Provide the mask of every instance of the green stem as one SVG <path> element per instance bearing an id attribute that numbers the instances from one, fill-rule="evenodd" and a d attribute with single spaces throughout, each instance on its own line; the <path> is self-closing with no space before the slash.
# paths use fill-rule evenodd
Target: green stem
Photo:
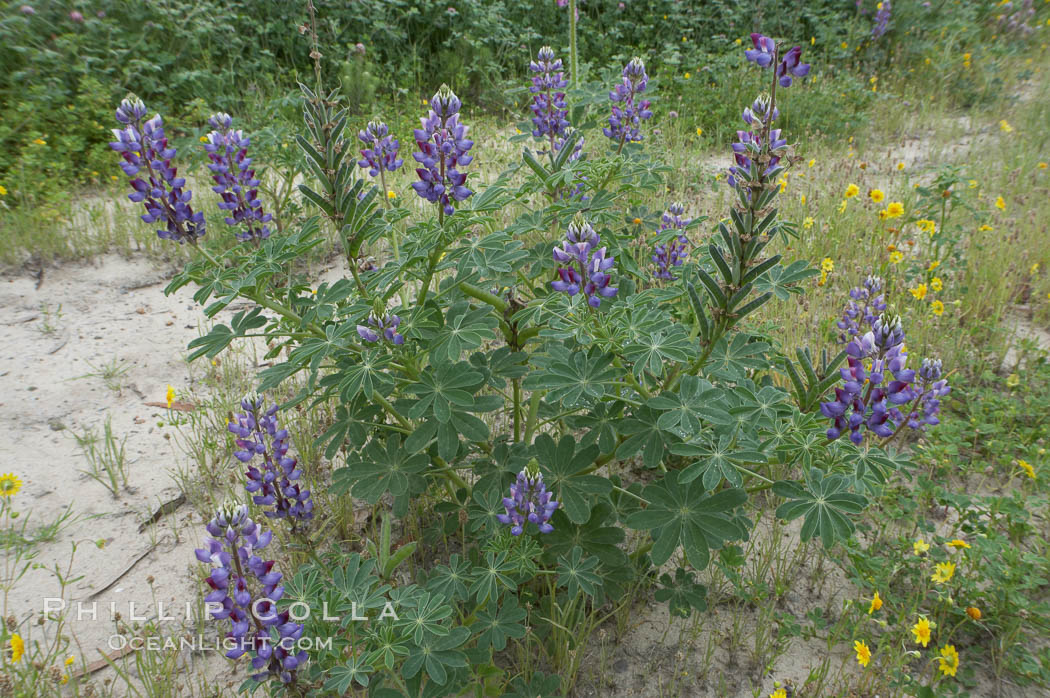
<path id="1" fill-rule="evenodd" d="M 512 381 L 513 389 L 513 433 L 515 442 L 520 441 L 521 401 L 521 390 L 520 379 L 516 378 Z"/>
<path id="2" fill-rule="evenodd" d="M 579 90 L 579 76 L 577 44 L 576 0 L 569 0 L 569 32 L 570 54 L 570 67 L 571 81 L 573 90 Z"/>
<path id="3" fill-rule="evenodd" d="M 537 419 L 540 401 L 542 396 L 542 391 L 534 391 L 530 397 L 529 409 L 526 421 L 525 435 L 523 439 L 526 444 L 531 443 L 537 424 Z"/>
<path id="4" fill-rule="evenodd" d="M 502 313 L 506 312 L 509 306 L 507 302 L 501 298 L 472 284 L 465 282 L 460 282 L 459 285 L 461 291 L 466 295 L 480 301 L 487 303 Z"/>

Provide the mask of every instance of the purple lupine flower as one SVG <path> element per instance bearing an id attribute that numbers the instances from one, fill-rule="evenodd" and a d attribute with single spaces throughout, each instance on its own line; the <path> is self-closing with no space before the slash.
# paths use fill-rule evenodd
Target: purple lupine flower
<path id="1" fill-rule="evenodd" d="M 378 118 L 369 122 L 364 130 L 359 131 L 358 137 L 366 147 L 360 151 L 362 158 L 358 163 L 360 167 L 368 169 L 371 177 L 379 176 L 382 172 L 387 171 L 393 172 L 401 167 L 404 160 L 398 157 L 399 147 L 399 141 L 390 135 L 388 126 Z"/>
<path id="2" fill-rule="evenodd" d="M 497 519 L 502 523 L 511 525 L 511 533 L 515 536 L 521 536 L 528 522 L 537 524 L 540 533 L 551 533 L 554 529 L 549 521 L 554 512 L 559 507 L 559 502 L 551 499 L 552 493 L 547 490 L 535 458 L 518 474 L 516 481 L 510 487 L 510 496 L 503 498 L 505 513 L 497 515 Z"/>
<path id="3" fill-rule="evenodd" d="M 265 212 L 258 197 L 258 189 L 260 182 L 251 166 L 253 160 L 246 155 L 251 140 L 240 130 L 232 130 L 232 117 L 224 112 L 211 115 L 208 122 L 214 130 L 208 134 L 204 147 L 210 161 L 208 166 L 215 184 L 211 189 L 222 197 L 222 201 L 217 207 L 228 214 L 224 219 L 227 224 L 236 228 L 236 238 L 240 241 L 251 241 L 257 245 L 272 234 L 267 224 L 272 220 L 272 215 Z"/>
<path id="4" fill-rule="evenodd" d="M 641 122 L 652 117 L 649 100 L 639 99 L 639 95 L 646 90 L 648 79 L 644 63 L 640 58 L 634 57 L 623 69 L 621 81 L 610 94 L 610 99 L 613 103 L 612 112 L 608 120 L 609 126 L 602 129 L 604 134 L 619 145 L 620 150 L 626 142 L 639 142 L 644 139 L 639 129 Z"/>
<path id="5" fill-rule="evenodd" d="M 212 538 L 208 539 L 205 548 L 195 550 L 196 559 L 213 567 L 205 581 L 211 590 L 204 598 L 213 619 L 230 621 L 230 630 L 225 637 L 235 642 L 234 647 L 226 652 L 227 658 L 236 659 L 249 652 L 253 653 L 252 667 L 260 671 L 251 677 L 258 682 L 274 676 L 286 684 L 295 682 L 298 670 L 309 659 L 305 650 L 294 651 L 304 627 L 292 621 L 288 611 L 278 612 L 276 604 L 283 596 L 282 575 L 274 570 L 275 561 L 262 559 L 257 553 L 267 547 L 272 539 L 272 532 L 264 530 L 249 518 L 247 507 L 227 504 L 205 526 Z M 271 627 L 276 630 L 278 637 L 276 643 L 270 636 Z"/>
<path id="6" fill-rule="evenodd" d="M 367 325 L 356 325 L 359 336 L 364 340 L 371 343 L 378 342 L 381 336 L 389 342 L 396 345 L 403 345 L 405 340 L 403 336 L 395 331 L 402 321 L 399 316 L 386 314 L 379 320 L 375 314 L 370 314 L 367 320 Z"/>
<path id="7" fill-rule="evenodd" d="M 950 393 L 946 380 L 941 379 L 941 361 L 924 360 L 919 373 L 906 367 L 907 354 L 904 348 L 905 337 L 899 315 L 891 320 L 881 314 L 864 335 L 856 336 L 846 345 L 848 367 L 839 370 L 844 383 L 835 389 L 835 400 L 822 403 L 819 410 L 834 422 L 827 432 L 828 439 L 838 439 L 848 428 L 851 441 L 858 445 L 863 442 L 865 428 L 882 438 L 892 437 L 906 424 L 914 430 L 938 423 L 940 398 Z"/>
<path id="8" fill-rule="evenodd" d="M 561 265 L 557 271 L 558 279 L 550 283 L 554 291 L 567 293 L 571 297 L 582 291 L 587 297 L 590 307 L 599 308 L 602 298 L 611 298 L 617 294 L 618 289 L 611 286 L 611 271 L 615 263 L 614 257 L 608 256 L 606 247 L 597 248 L 601 240 L 593 227 L 578 213 L 567 229 L 566 238 L 559 247 L 553 248 L 553 259 Z"/>
<path id="9" fill-rule="evenodd" d="M 653 276 L 660 279 L 671 280 L 676 278 L 671 272 L 671 268 L 681 266 L 687 258 L 690 242 L 683 232 L 679 232 L 677 236 L 665 244 L 658 244 L 654 246 L 651 258 L 658 268 Z M 683 231 L 692 220 L 681 217 L 685 210 L 684 204 L 675 202 L 668 206 L 662 217 L 660 232 L 673 231 Z"/>
<path id="10" fill-rule="evenodd" d="M 768 136 L 769 142 L 766 146 L 763 137 L 764 130 L 779 116 L 779 110 L 770 104 L 770 100 L 764 96 L 758 96 L 750 107 L 743 109 L 742 118 L 753 130 L 749 131 L 737 131 L 738 142 L 732 144 L 735 164 L 729 168 L 727 180 L 731 187 L 736 188 L 743 182 L 751 181 L 758 177 L 770 178 L 779 172 L 780 161 L 787 149 L 787 140 L 782 138 L 781 129 L 769 129 Z M 768 155 L 768 163 L 764 171 L 760 173 L 752 165 L 760 160 L 759 155 Z"/>
<path id="11" fill-rule="evenodd" d="M 244 414 L 238 414 L 228 425 L 228 430 L 235 435 L 238 448 L 234 455 L 240 462 L 248 464 L 246 490 L 253 495 L 253 501 L 257 506 L 274 508 L 263 513 L 270 518 L 289 518 L 295 531 L 296 525 L 313 519 L 313 503 L 310 489 L 304 489 L 300 480 L 303 471 L 297 466 L 297 461 L 287 455 L 289 447 L 289 431 L 281 428 L 276 418 L 277 404 L 265 410 L 263 399 L 258 396 L 250 396 L 243 399 L 241 403 Z M 252 463 L 256 456 L 261 456 L 261 465 L 257 466 Z"/>
<path id="12" fill-rule="evenodd" d="M 891 0 L 883 0 L 878 4 L 878 8 L 874 19 L 875 23 L 872 29 L 872 37 L 875 39 L 879 38 L 885 34 L 888 28 L 888 23 L 891 17 L 892 11 Z"/>
<path id="13" fill-rule="evenodd" d="M 140 217 L 145 223 L 164 222 L 165 228 L 156 232 L 160 238 L 195 244 L 205 233 L 205 221 L 202 213 L 195 213 L 190 205 L 192 192 L 185 188 L 185 178 L 178 177 L 177 169 L 171 165 L 177 149 L 170 147 L 164 133 L 162 120 L 159 114 L 144 122 L 146 107 L 139 98 L 129 97 L 117 108 L 115 118 L 125 127 L 111 130 L 116 140 L 108 145 L 115 151 L 121 153 L 123 160 L 121 167 L 129 178 L 134 192 L 128 196 L 131 201 L 143 204 L 147 212 Z"/>
<path id="14" fill-rule="evenodd" d="M 886 310 L 887 305 L 882 293 L 883 282 L 880 277 L 869 275 L 864 281 L 862 285 L 851 289 L 849 293 L 850 299 L 841 319 L 837 323 L 837 327 L 842 331 L 838 337 L 838 341 L 844 344 L 861 334 L 862 326 L 872 326 L 880 315 Z"/>
<path id="15" fill-rule="evenodd" d="M 474 143 L 466 137 L 468 128 L 459 122 L 460 101 L 448 86 L 443 84 L 430 101 L 431 108 L 427 117 L 421 119 L 422 128 L 413 131 L 420 152 L 413 153 L 413 158 L 422 166 L 415 170 L 421 181 L 411 184 L 419 196 L 439 205 L 444 215 L 452 215 L 454 211 L 453 201 L 463 201 L 474 193 L 465 186 L 467 175 L 456 169 L 468 165 L 474 158 L 468 154 Z"/>
<path id="16" fill-rule="evenodd" d="M 568 83 L 563 71 L 562 59 L 556 59 L 553 49 L 547 45 L 538 50 L 536 61 L 530 62 L 529 69 L 533 73 L 529 90 L 533 97 L 530 107 L 533 114 L 532 122 L 534 126 L 532 133 L 536 139 L 548 139 L 552 153 L 558 150 L 557 142 L 564 139 L 569 123 L 567 118 L 568 112 L 564 90 Z"/>
<path id="17" fill-rule="evenodd" d="M 786 87 L 791 86 L 793 77 L 803 77 L 809 73 L 810 65 L 801 63 L 801 46 L 794 46 L 785 53 L 776 65 L 776 76 L 781 86 Z M 774 40 L 758 33 L 751 33 L 751 38 L 755 48 L 745 50 L 746 59 L 762 68 L 772 67 L 778 56 L 778 46 Z"/>

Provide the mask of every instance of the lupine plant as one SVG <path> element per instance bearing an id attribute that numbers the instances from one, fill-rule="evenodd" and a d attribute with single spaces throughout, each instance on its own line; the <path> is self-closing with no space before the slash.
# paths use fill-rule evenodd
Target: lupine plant
<path id="1" fill-rule="evenodd" d="M 394 202 L 380 208 L 376 184 L 358 174 L 346 134 L 352 120 L 337 93 L 303 88 L 305 133 L 297 140 L 313 176 L 299 191 L 317 213 L 293 231 L 214 255 L 205 247 L 167 289 L 171 294 L 192 282 L 207 317 L 216 318 L 237 299 L 248 303 L 191 344 L 191 357 L 216 357 L 238 339 L 264 335 L 274 364 L 259 375 L 259 394 L 282 388 L 294 404 L 325 405 L 331 416 L 317 442 L 334 470 L 312 488 L 382 510 L 383 544 L 369 547 L 379 559 L 361 558 L 352 542 L 312 541 L 314 548 L 278 597 L 270 568 L 249 577 L 241 570 L 257 547 L 242 510 L 212 522 L 216 540 L 197 556 L 221 570 L 212 583 L 225 605 L 230 584 L 259 584 L 280 611 L 299 601 L 315 610 L 299 629 L 280 624 L 276 632 L 335 639 L 304 662 L 295 654 L 261 662 L 278 685 L 289 678 L 310 695 L 366 687 L 376 695 L 458 695 L 468 691 L 553 696 L 571 689 L 588 638 L 606 616 L 649 587 L 677 616 L 705 610 L 705 590 L 696 577 L 725 546 L 750 537 L 749 497 L 764 490 L 780 500 L 778 519 L 804 518 L 799 537 L 831 547 L 849 539 L 868 492 L 908 461 L 862 436 L 932 425 L 947 387 L 937 361 L 907 370 L 901 325 L 887 314 L 876 279 L 856 292 L 841 326 L 846 350 L 815 365 L 808 348 L 784 357 L 754 317 L 767 303 L 803 293 L 800 282 L 819 273 L 802 260 L 785 264 L 777 251 L 796 231 L 777 214 L 778 179 L 796 161 L 787 135 L 775 127 L 778 93 L 809 73 L 799 49 L 756 34 L 745 58 L 770 71 L 769 91 L 747 102 L 728 174 L 734 204 L 710 231 L 689 238 L 682 204 L 625 225 L 624 210 L 642 210 L 637 192 L 664 188 L 658 156 L 639 145 L 641 124 L 652 115 L 644 63 L 632 58 L 611 93 L 613 112 L 604 131 L 614 146 L 586 153 L 581 129 L 601 116 L 594 90 L 564 88 L 553 53 L 544 49 L 532 72 L 542 78 L 531 110 L 550 155 L 544 165 L 525 147 L 520 167 L 467 189 L 465 172 L 474 146 L 459 118 L 463 104 L 446 85 L 437 90 L 416 133 L 416 193 L 436 207 L 422 216 Z M 283 465 L 287 435 L 254 398 L 232 425 L 241 461 L 263 453 L 267 466 L 248 470 L 256 508 L 273 507 L 296 471 Z M 151 220 L 171 221 L 161 235 L 198 242 L 181 203 L 166 143 L 147 162 L 158 172 L 155 185 L 143 185 Z M 351 276 L 312 289 L 292 274 L 297 256 L 322 243 L 324 229 L 337 233 Z M 368 173 L 398 175 L 393 135 L 373 122 L 362 130 Z M 136 174 L 145 109 L 131 104 L 117 114 L 128 127 L 115 145 Z M 542 646 L 546 675 L 504 651 L 513 643 Z M 322 619 L 321 606 L 337 614 L 385 609 L 365 623 Z M 398 528 L 425 532 L 399 555 L 389 541 Z M 413 579 L 397 566 L 410 559 L 417 567 Z M 274 502 L 261 483 L 273 474 Z M 287 512 L 305 505 L 299 489 Z M 662 221 L 658 230 L 645 230 L 645 219 Z M 252 630 L 235 619 L 235 634 Z"/>

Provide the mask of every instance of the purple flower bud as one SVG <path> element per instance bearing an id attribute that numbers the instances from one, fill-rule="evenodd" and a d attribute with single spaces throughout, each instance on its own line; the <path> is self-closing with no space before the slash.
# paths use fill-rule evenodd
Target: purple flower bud
<path id="1" fill-rule="evenodd" d="M 642 141 L 643 137 L 639 129 L 640 123 L 652 117 L 649 100 L 639 99 L 639 95 L 646 90 L 648 79 L 644 63 L 640 58 L 635 57 L 623 68 L 621 81 L 609 95 L 613 103 L 612 112 L 608 119 L 609 126 L 602 129 L 603 133 L 622 148 L 624 143 Z"/>
<path id="2" fill-rule="evenodd" d="M 422 129 L 416 129 L 414 133 L 419 151 L 412 156 L 421 166 L 415 170 L 420 179 L 411 185 L 419 196 L 439 205 L 445 215 L 451 215 L 455 211 L 452 201 L 465 201 L 473 192 L 465 186 L 466 175 L 457 169 L 466 166 L 474 159 L 468 152 L 475 144 L 467 138 L 467 127 L 459 122 L 460 101 L 447 85 L 442 85 L 430 102 L 431 108 L 427 117 L 421 119 Z"/>
<path id="3" fill-rule="evenodd" d="M 510 487 L 510 496 L 503 498 L 505 513 L 497 515 L 497 519 L 502 523 L 510 525 L 512 535 L 517 536 L 522 534 L 527 523 L 533 523 L 537 525 L 540 533 L 551 533 L 555 528 L 548 522 L 560 503 L 551 499 L 551 493 L 547 490 L 534 458 L 518 475 L 516 481 Z"/>
<path id="4" fill-rule="evenodd" d="M 379 175 L 381 171 L 394 171 L 400 168 L 404 160 L 398 157 L 399 145 L 398 140 L 391 137 L 387 125 L 378 118 L 369 122 L 364 130 L 358 132 L 358 137 L 366 147 L 360 151 L 362 158 L 358 163 L 360 167 L 368 169 L 370 176 L 375 177 Z"/>
<path id="5" fill-rule="evenodd" d="M 613 269 L 615 262 L 614 257 L 606 255 L 606 248 L 596 249 L 601 240 L 593 227 L 578 213 L 568 227 L 565 240 L 552 251 L 553 259 L 561 265 L 557 270 L 558 278 L 550 284 L 554 291 L 574 296 L 582 290 L 587 297 L 587 302 L 591 307 L 598 308 L 601 303 L 601 298 L 610 298 L 616 295 L 618 289 L 611 286 L 611 275 L 606 273 Z"/>
<path id="6" fill-rule="evenodd" d="M 258 189 L 260 182 L 251 166 L 252 160 L 246 154 L 251 141 L 241 130 L 231 130 L 232 117 L 224 112 L 211 115 L 208 122 L 215 130 L 208 134 L 204 147 L 210 161 L 208 167 L 216 184 L 212 188 L 223 200 L 217 206 L 228 214 L 224 221 L 237 229 L 236 236 L 239 241 L 251 241 L 256 244 L 269 237 L 271 232 L 267 225 L 272 219 L 272 215 L 265 213 L 258 197 Z"/>

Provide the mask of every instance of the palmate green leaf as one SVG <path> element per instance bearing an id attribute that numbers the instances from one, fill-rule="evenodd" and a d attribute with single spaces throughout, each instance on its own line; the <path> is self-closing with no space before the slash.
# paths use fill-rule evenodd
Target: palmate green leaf
<path id="1" fill-rule="evenodd" d="M 577 450 L 576 439 L 566 434 L 557 444 L 548 434 L 541 434 L 534 442 L 538 462 L 547 487 L 556 497 L 569 519 L 576 523 L 585 523 L 589 518 L 593 504 L 613 489 L 607 478 L 583 473 L 601 453 L 595 445 Z"/>
<path id="2" fill-rule="evenodd" d="M 475 487 L 472 496 L 472 503 L 468 509 L 468 520 L 471 533 L 489 533 L 498 529 L 502 524 L 498 521 L 497 516 L 506 512 L 502 502 L 502 496 L 500 492 L 493 490 L 485 490 Z"/>
<path id="3" fill-rule="evenodd" d="M 417 645 L 421 645 L 427 637 L 450 635 L 450 629 L 442 622 L 452 616 L 454 609 L 445 596 L 428 592 L 422 592 L 414 606 L 399 615 L 398 626 L 404 628 L 406 632 L 411 633 L 412 639 Z"/>
<path id="4" fill-rule="evenodd" d="M 351 403 L 359 394 L 370 400 L 376 392 L 383 392 L 393 386 L 392 378 L 386 368 L 390 361 L 390 355 L 381 348 L 363 351 L 359 356 L 340 358 L 337 371 L 322 378 L 319 384 L 324 387 L 337 386 L 341 403 Z"/>
<path id="5" fill-rule="evenodd" d="M 352 683 L 356 682 L 363 687 L 368 687 L 370 680 L 370 676 L 376 669 L 362 658 L 351 656 L 345 663 L 326 668 L 326 673 L 329 677 L 323 686 L 326 691 L 331 691 L 339 695 L 347 694 Z"/>
<path id="6" fill-rule="evenodd" d="M 476 637 L 477 647 L 481 649 L 491 648 L 496 651 L 503 651 L 506 647 L 508 638 L 520 639 L 527 633 L 523 622 L 527 616 L 527 612 L 521 608 L 516 597 L 509 593 L 497 604 L 491 602 L 477 612 L 477 621 L 470 626 L 472 632 Z"/>
<path id="7" fill-rule="evenodd" d="M 671 329 L 640 336 L 624 348 L 624 355 L 633 365 L 632 371 L 639 380 L 645 371 L 657 377 L 662 377 L 664 370 L 664 365 L 666 361 L 689 362 L 696 358 L 697 354 L 694 344 L 689 338 L 684 328 L 679 325 L 672 325 Z"/>
<path id="8" fill-rule="evenodd" d="M 453 553 L 450 557 L 447 565 L 437 565 L 432 571 L 426 585 L 427 590 L 441 595 L 452 601 L 465 601 L 468 597 L 468 584 L 473 584 L 473 578 L 471 574 L 471 566 L 469 562 L 461 559 L 459 553 Z"/>
<path id="9" fill-rule="evenodd" d="M 732 335 L 731 341 L 724 337 L 720 338 L 713 348 L 703 371 L 712 377 L 727 381 L 738 381 L 746 378 L 748 370 L 760 370 L 769 367 L 769 361 L 765 354 L 770 345 L 760 341 L 751 341 L 751 337 L 743 332 Z"/>
<path id="10" fill-rule="evenodd" d="M 220 323 L 214 327 L 204 336 L 189 342 L 188 349 L 197 349 L 189 355 L 189 360 L 192 361 L 202 356 L 212 358 L 216 356 L 230 344 L 236 338 L 242 337 L 250 331 L 265 326 L 267 322 L 267 318 L 261 314 L 262 308 L 256 307 L 250 310 L 237 312 L 232 319 L 229 327 Z"/>
<path id="11" fill-rule="evenodd" d="M 468 302 L 462 301 L 452 305 L 445 316 L 443 325 L 435 330 L 421 328 L 420 333 L 428 344 L 431 362 L 435 364 L 456 362 L 463 353 L 480 347 L 482 343 L 495 337 L 495 329 L 500 321 L 492 314 L 492 308 L 486 306 L 472 310 Z"/>
<path id="12" fill-rule="evenodd" d="M 522 249 L 523 244 L 502 231 L 492 234 L 468 238 L 462 241 L 460 249 L 461 253 L 458 259 L 458 276 L 465 277 L 472 272 L 486 279 L 496 278 L 503 274 L 511 274 L 530 255 Z"/>
<path id="13" fill-rule="evenodd" d="M 723 390 L 713 387 L 711 383 L 695 376 L 687 375 L 682 378 L 678 392 L 666 392 L 648 401 L 646 405 L 661 413 L 656 423 L 661 429 L 669 431 L 676 430 L 681 434 L 688 436 L 698 433 L 701 429 L 701 418 L 712 416 L 719 422 L 723 421 L 720 416 L 726 412 L 727 407 L 722 400 Z"/>
<path id="14" fill-rule="evenodd" d="M 616 401 L 614 402 L 598 402 L 589 410 L 585 413 L 568 417 L 566 421 L 572 430 L 587 431 L 579 441 L 580 446 L 597 445 L 603 454 L 610 453 L 617 447 L 617 426 L 623 418 L 624 403 Z"/>
<path id="15" fill-rule="evenodd" d="M 730 435 L 721 434 L 698 438 L 696 441 L 673 445 L 672 453 L 698 459 L 681 471 L 679 482 L 688 483 L 702 476 L 702 483 L 705 490 L 713 491 L 724 478 L 732 487 L 740 487 L 743 481 L 741 473 L 734 464 L 734 440 Z"/>
<path id="16" fill-rule="evenodd" d="M 504 346 L 490 352 L 477 352 L 471 355 L 469 360 L 472 367 L 483 375 L 486 384 L 499 390 L 505 389 L 507 381 L 522 377 L 528 374 L 529 370 L 525 363 L 528 358 L 526 352 L 515 352 L 510 347 Z M 497 404 L 496 410 L 504 405 L 501 399 Z"/>
<path id="17" fill-rule="evenodd" d="M 467 666 L 466 657 L 463 652 L 458 650 L 471 635 L 470 629 L 459 625 L 445 636 L 427 635 L 422 642 L 417 642 L 418 648 L 411 653 L 402 666 L 401 675 L 407 679 L 413 678 L 425 667 L 427 675 L 436 685 L 443 686 L 448 680 L 448 669 Z"/>
<path id="18" fill-rule="evenodd" d="M 408 418 L 418 419 L 432 412 L 439 422 L 446 423 L 452 419 L 453 406 L 469 409 L 474 406 L 473 389 L 481 383 L 483 376 L 470 368 L 469 364 L 464 361 L 455 364 L 443 363 L 434 365 L 430 371 L 425 371 L 420 374 L 419 382 L 408 386 L 408 391 L 417 395 L 418 399 L 409 411 Z"/>
<path id="19" fill-rule="evenodd" d="M 581 525 L 573 524 L 562 511 L 555 511 L 552 520 L 554 531 L 544 537 L 546 553 L 553 558 L 569 553 L 573 548 L 579 546 L 587 553 L 597 558 L 608 567 L 627 566 L 627 556 L 619 546 L 625 538 L 624 530 L 616 525 L 605 526 L 604 522 L 614 514 L 613 508 L 610 503 L 602 501 L 595 505 L 587 522 Z"/>
<path id="20" fill-rule="evenodd" d="M 669 614 L 687 619 L 693 610 L 700 612 L 707 610 L 706 587 L 695 582 L 692 574 L 683 568 L 677 567 L 673 580 L 668 573 L 662 574 L 659 579 L 661 586 L 654 592 L 654 598 L 660 602 L 668 602 Z"/>
<path id="21" fill-rule="evenodd" d="M 534 361 L 541 370 L 531 372 L 523 381 L 523 387 L 528 390 L 548 390 L 547 399 L 552 402 L 560 402 L 568 407 L 583 403 L 591 404 L 603 398 L 619 377 L 619 371 L 612 366 L 613 356 L 593 349 L 588 352 L 570 351 L 564 347 L 557 346 L 551 349 L 548 357 L 537 356 Z"/>
<path id="22" fill-rule="evenodd" d="M 655 565 L 663 565 L 680 545 L 690 564 L 697 570 L 705 569 L 710 560 L 710 551 L 719 549 L 724 542 L 747 539 L 748 531 L 743 519 L 733 511 L 747 501 L 747 493 L 740 488 L 725 489 L 715 494 L 708 494 L 697 480 L 682 484 L 679 472 L 672 471 L 659 480 L 645 487 L 642 496 L 650 502 L 647 508 L 626 517 L 625 525 L 633 529 L 651 530 L 655 541 L 650 555 Z"/>
<path id="23" fill-rule="evenodd" d="M 470 595 L 476 598 L 478 605 L 483 604 L 498 597 L 501 588 L 514 588 L 515 584 L 509 575 L 515 572 L 516 566 L 514 562 L 509 560 L 506 552 L 495 553 L 486 553 L 484 566 L 474 568 L 473 572 L 475 579 L 469 590 Z"/>
<path id="24" fill-rule="evenodd" d="M 827 475 L 817 468 L 811 468 L 805 482 L 779 481 L 772 486 L 773 493 L 788 500 L 777 508 L 775 516 L 786 521 L 791 521 L 801 516 L 805 516 L 799 537 L 804 543 L 818 534 L 825 548 L 830 549 L 836 542 L 848 540 L 856 529 L 849 516 L 861 513 L 868 504 L 865 496 L 847 491 L 850 481 L 846 476 L 831 474 Z"/>
<path id="25" fill-rule="evenodd" d="M 658 423 L 659 413 L 644 405 L 617 425 L 618 431 L 627 437 L 616 450 L 616 456 L 619 461 L 629 459 L 639 452 L 643 452 L 643 463 L 650 468 L 656 468 L 663 459 L 669 446 L 681 440 L 677 435 L 661 428 Z"/>
<path id="26" fill-rule="evenodd" d="M 413 480 L 421 482 L 421 474 L 426 468 L 430 459 L 423 453 L 413 453 L 402 447 L 400 434 L 391 434 L 384 441 L 374 438 L 355 460 L 348 458 L 346 467 L 334 470 L 331 490 L 335 495 L 344 494 L 353 486 L 353 495 L 372 504 L 376 503 L 382 494 L 389 492 L 397 498 L 409 492 Z"/>
<path id="27" fill-rule="evenodd" d="M 756 280 L 755 289 L 759 292 L 772 292 L 779 300 L 787 300 L 791 294 L 797 294 L 802 293 L 803 289 L 799 284 L 806 279 L 819 275 L 819 271 L 809 266 L 808 262 L 804 260 L 798 260 L 787 266 L 775 266 L 768 270 L 765 275 Z"/>
<path id="28" fill-rule="evenodd" d="M 548 675 L 539 671 L 532 673 L 531 681 L 527 682 L 524 678 L 518 677 L 513 680 L 510 686 L 510 692 L 505 694 L 503 698 L 563 698 L 564 694 L 561 690 L 561 678 L 555 674 Z"/>
<path id="29" fill-rule="evenodd" d="M 571 599 L 581 592 L 593 598 L 597 590 L 602 584 L 602 579 L 596 571 L 599 564 L 598 558 L 589 557 L 583 558 L 583 549 L 577 546 L 573 548 L 570 554 L 559 558 L 559 564 L 557 568 L 557 584 L 566 588 Z"/>

